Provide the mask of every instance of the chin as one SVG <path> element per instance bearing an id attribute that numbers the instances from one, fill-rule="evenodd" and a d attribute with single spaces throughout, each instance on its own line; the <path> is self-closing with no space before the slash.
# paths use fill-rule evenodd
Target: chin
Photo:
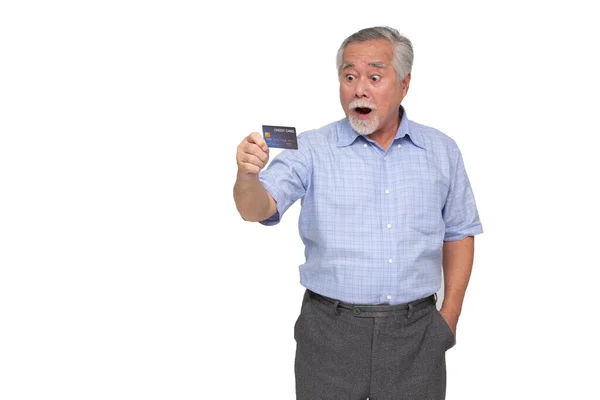
<path id="1" fill-rule="evenodd" d="M 352 128 L 358 133 L 363 136 L 367 136 L 375 132 L 379 127 L 379 119 L 377 115 L 373 116 L 372 118 L 366 119 L 361 119 L 351 114 L 347 117 Z"/>

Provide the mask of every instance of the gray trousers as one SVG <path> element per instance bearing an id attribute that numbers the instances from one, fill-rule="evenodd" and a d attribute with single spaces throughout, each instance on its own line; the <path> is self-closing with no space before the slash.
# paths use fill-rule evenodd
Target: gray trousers
<path id="1" fill-rule="evenodd" d="M 340 303 L 307 290 L 304 296 L 300 314 L 294 326 L 294 336 L 297 344 L 295 362 L 296 400 L 424 400 L 441 400 L 445 398 L 446 386 L 445 352 L 455 345 L 455 337 L 447 323 L 437 309 L 433 297 L 412 303 L 408 306 L 363 306 Z"/>

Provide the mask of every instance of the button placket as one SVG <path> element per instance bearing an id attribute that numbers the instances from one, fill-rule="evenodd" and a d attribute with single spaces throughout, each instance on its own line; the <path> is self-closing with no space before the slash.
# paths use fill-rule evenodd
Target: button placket
<path id="1" fill-rule="evenodd" d="M 387 197 L 391 192 L 390 188 L 393 165 L 392 159 L 387 160 L 394 148 L 390 147 L 387 153 L 383 153 L 383 159 L 381 162 L 384 179 L 384 193 L 382 215 L 383 222 L 385 221 L 382 227 L 384 231 L 384 240 L 385 244 L 384 251 L 388 254 L 388 258 L 387 262 L 391 273 L 392 268 L 391 265 L 393 261 L 391 257 L 393 249 L 393 244 L 391 228 L 391 217 L 393 214 L 393 198 Z M 381 293 L 385 299 L 389 301 L 391 297 L 389 293 L 393 291 L 390 282 L 385 282 L 381 288 Z"/>

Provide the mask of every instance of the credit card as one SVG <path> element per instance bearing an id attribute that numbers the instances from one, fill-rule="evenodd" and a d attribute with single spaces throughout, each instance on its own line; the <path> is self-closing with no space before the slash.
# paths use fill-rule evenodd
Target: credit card
<path id="1" fill-rule="evenodd" d="M 290 149 L 298 149 L 298 144 L 297 142 L 296 129 L 293 127 L 275 126 L 266 125 L 262 125 L 263 131 L 263 136 L 266 142 L 269 147 L 277 148 Z"/>

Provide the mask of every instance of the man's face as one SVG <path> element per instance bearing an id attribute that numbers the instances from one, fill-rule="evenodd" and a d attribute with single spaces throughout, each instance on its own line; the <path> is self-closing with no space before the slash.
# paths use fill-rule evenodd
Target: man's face
<path id="1" fill-rule="evenodd" d="M 398 123 L 398 110 L 401 102 L 408 90 L 410 79 L 410 74 L 401 82 L 397 82 L 396 73 L 392 65 L 393 51 L 392 44 L 385 40 L 374 40 L 363 42 L 353 42 L 344 49 L 340 79 L 340 100 L 345 113 L 353 129 L 363 136 L 391 129 Z"/>

